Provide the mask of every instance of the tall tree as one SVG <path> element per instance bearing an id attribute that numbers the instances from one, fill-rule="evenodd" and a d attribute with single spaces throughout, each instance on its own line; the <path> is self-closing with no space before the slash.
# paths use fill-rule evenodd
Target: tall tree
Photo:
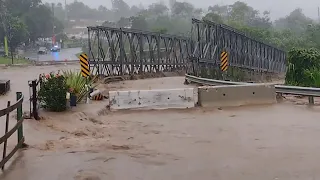
<path id="1" fill-rule="evenodd" d="M 23 21 L 20 18 L 16 17 L 10 17 L 8 21 L 8 31 L 9 37 L 8 37 L 10 49 L 11 49 L 13 53 L 17 47 L 22 43 L 27 41 L 28 37 L 28 33 L 27 28 Z"/>
<path id="2" fill-rule="evenodd" d="M 217 23 L 223 24 L 224 23 L 223 19 L 220 15 L 213 12 L 211 12 L 207 14 L 203 17 L 203 20 L 206 20 L 211 21 Z"/>
<path id="3" fill-rule="evenodd" d="M 27 13 L 25 15 L 23 18 L 26 23 L 28 30 L 30 34 L 30 40 L 33 41 L 40 37 L 51 37 L 53 34 L 53 29 L 55 26 L 54 32 L 57 34 L 62 32 L 63 30 L 63 25 L 60 21 L 53 17 L 53 15 L 50 9 L 44 5 L 39 5 L 38 7 Z"/>
<path id="4" fill-rule="evenodd" d="M 148 30 L 148 24 L 145 17 L 141 15 L 137 15 L 139 16 L 132 16 L 130 19 L 131 24 L 131 28 L 134 29 L 144 30 L 144 31 Z"/>
<path id="5" fill-rule="evenodd" d="M 24 16 L 24 14 L 32 10 L 37 7 L 41 4 L 41 0 L 4 0 L 6 5 L 6 7 L 12 16 L 16 16 L 20 17 Z"/>
<path id="6" fill-rule="evenodd" d="M 154 3 L 150 5 L 148 9 L 149 12 L 157 16 L 165 15 L 167 14 L 169 9 L 165 4 L 159 3 Z"/>
<path id="7" fill-rule="evenodd" d="M 12 57 L 17 47 L 23 43 L 27 41 L 28 37 L 28 32 L 26 26 L 22 20 L 18 17 L 14 17 L 10 15 L 7 14 L 6 17 L 3 17 L 3 15 L 1 20 L 4 22 L 0 25 L 1 32 L 0 30 L 0 36 L 2 40 L 4 36 L 7 36 L 10 50 L 11 52 Z"/>
<path id="8" fill-rule="evenodd" d="M 224 17 L 228 17 L 230 9 L 231 8 L 227 5 L 222 6 L 216 5 L 212 6 L 210 6 L 208 7 L 208 11 L 212 12 L 219 15 L 219 16 Z"/>
<path id="9" fill-rule="evenodd" d="M 67 5 L 68 15 L 70 19 L 95 19 L 99 16 L 97 16 L 97 11 L 95 9 L 91 9 L 90 7 L 86 5 L 83 2 L 75 1 L 74 2 Z"/>
<path id="10" fill-rule="evenodd" d="M 124 18 L 130 17 L 132 15 L 130 7 L 127 3 L 122 0 L 112 0 L 112 10 L 114 13 L 116 19 L 115 20 L 117 21 L 123 17 Z"/>
<path id="11" fill-rule="evenodd" d="M 115 24 L 117 24 L 117 27 L 121 28 L 125 27 L 129 27 L 131 23 L 130 22 L 130 18 L 127 18 L 121 17 L 119 21 Z"/>
<path id="12" fill-rule="evenodd" d="M 65 22 L 66 19 L 65 14 L 66 16 L 65 10 L 61 3 L 57 3 L 54 7 L 54 14 L 57 19 L 62 22 Z"/>
<path id="13" fill-rule="evenodd" d="M 275 27 L 282 30 L 285 29 L 290 29 L 294 32 L 300 34 L 307 30 L 308 25 L 311 24 L 312 24 L 312 20 L 304 15 L 302 11 L 302 9 L 298 8 L 291 12 L 287 17 L 283 18 L 281 18 L 275 21 Z"/>
<path id="14" fill-rule="evenodd" d="M 58 19 L 54 18 L 50 7 L 48 7 L 41 3 L 41 0 L 5 0 L 5 3 L 7 11 L 10 12 L 11 16 L 19 19 L 15 19 L 16 23 L 20 25 L 20 21 L 26 26 L 18 26 L 24 28 L 27 30 L 30 40 L 33 41 L 40 37 L 49 37 L 53 34 L 53 29 L 55 26 L 55 32 L 60 34 L 63 30 L 63 25 Z M 57 6 L 62 9 L 62 5 L 61 3 Z M 23 39 L 22 37 L 17 39 Z M 20 31 L 23 32 L 24 30 Z"/>
<path id="15" fill-rule="evenodd" d="M 179 2 L 175 1 L 173 5 L 171 10 L 173 15 L 175 16 L 186 17 L 192 17 L 194 9 L 194 6 L 192 4 L 185 2 Z"/>

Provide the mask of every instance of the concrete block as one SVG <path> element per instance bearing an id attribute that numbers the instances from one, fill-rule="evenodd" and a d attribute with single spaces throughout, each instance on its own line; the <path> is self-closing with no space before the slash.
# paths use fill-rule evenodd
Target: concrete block
<path id="1" fill-rule="evenodd" d="M 236 85 L 220 86 L 198 87 L 198 101 L 200 106 L 205 107 L 233 107 L 237 106 L 250 105 L 269 104 L 276 103 L 276 91 L 274 85 L 258 84 L 250 84 L 246 85 Z"/>
<path id="2" fill-rule="evenodd" d="M 191 108 L 195 106 L 194 89 L 192 88 L 183 88 L 179 89 L 172 89 L 150 90 L 141 90 L 119 91 L 109 91 L 109 102 L 111 110 L 128 109 L 158 109 L 181 108 Z"/>

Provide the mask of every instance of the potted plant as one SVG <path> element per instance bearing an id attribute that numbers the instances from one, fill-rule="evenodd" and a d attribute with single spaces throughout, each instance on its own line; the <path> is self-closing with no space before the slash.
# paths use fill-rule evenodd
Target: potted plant
<path id="1" fill-rule="evenodd" d="M 70 105 L 71 107 L 75 107 L 77 103 L 77 96 L 73 88 L 69 88 L 70 98 Z"/>
<path id="2" fill-rule="evenodd" d="M 73 89 L 74 94 L 77 96 L 77 103 L 79 103 L 83 101 L 87 96 L 88 94 L 88 90 L 86 85 L 93 88 L 96 86 L 92 83 L 96 80 L 97 76 L 95 76 L 91 79 L 89 79 L 82 77 L 82 75 L 80 71 L 76 71 L 66 70 L 68 71 L 63 71 L 63 76 L 65 77 L 66 81 L 66 83 L 69 88 L 72 87 Z M 89 92 L 90 94 L 90 89 Z"/>

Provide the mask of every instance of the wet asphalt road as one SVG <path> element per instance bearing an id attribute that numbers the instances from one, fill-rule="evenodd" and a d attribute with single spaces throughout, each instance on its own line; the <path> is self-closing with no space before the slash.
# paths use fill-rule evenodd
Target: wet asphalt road
<path id="1" fill-rule="evenodd" d="M 61 51 L 59 52 L 48 52 L 48 54 L 42 55 L 38 55 L 37 53 L 33 52 L 28 52 L 24 55 L 25 57 L 31 59 L 29 60 L 46 61 L 63 61 L 67 60 L 69 61 L 74 60 L 78 60 L 78 58 L 76 56 L 77 53 L 81 52 L 81 48 L 70 48 L 66 49 L 61 49 Z"/>

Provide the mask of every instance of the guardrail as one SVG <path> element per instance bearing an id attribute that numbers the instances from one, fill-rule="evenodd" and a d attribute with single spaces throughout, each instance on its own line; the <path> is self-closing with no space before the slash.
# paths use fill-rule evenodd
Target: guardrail
<path id="1" fill-rule="evenodd" d="M 5 116 L 6 116 L 5 132 L 5 136 L 0 137 L 0 144 L 4 143 L 3 150 L 3 154 L 2 159 L 0 162 L 0 166 L 3 170 L 5 165 L 13 156 L 18 150 L 24 146 L 24 139 L 25 141 L 23 134 L 23 124 L 22 105 L 24 97 L 23 96 L 21 92 L 17 92 L 16 94 L 17 98 L 17 102 L 15 104 L 11 105 L 10 106 L 10 101 L 8 101 L 7 106 L 7 108 L 0 110 L 0 117 Z M 6 154 L 8 137 L 9 139 L 17 130 L 18 134 L 18 141 L 15 147 L 8 155 Z M 17 110 L 17 122 L 14 127 L 10 130 L 9 129 L 9 123 L 10 113 L 14 111 L 15 110 Z"/>
<path id="2" fill-rule="evenodd" d="M 314 97 L 320 97 L 320 88 L 305 87 L 293 86 L 276 85 L 274 84 L 277 93 L 282 94 L 301 95 L 310 97 L 309 98 L 309 104 L 312 105 L 314 104 Z M 239 82 L 226 81 L 211 79 L 198 77 L 186 74 L 186 76 L 185 74 L 186 80 L 197 83 L 207 85 L 238 85 L 251 84 L 253 83 Z"/>

